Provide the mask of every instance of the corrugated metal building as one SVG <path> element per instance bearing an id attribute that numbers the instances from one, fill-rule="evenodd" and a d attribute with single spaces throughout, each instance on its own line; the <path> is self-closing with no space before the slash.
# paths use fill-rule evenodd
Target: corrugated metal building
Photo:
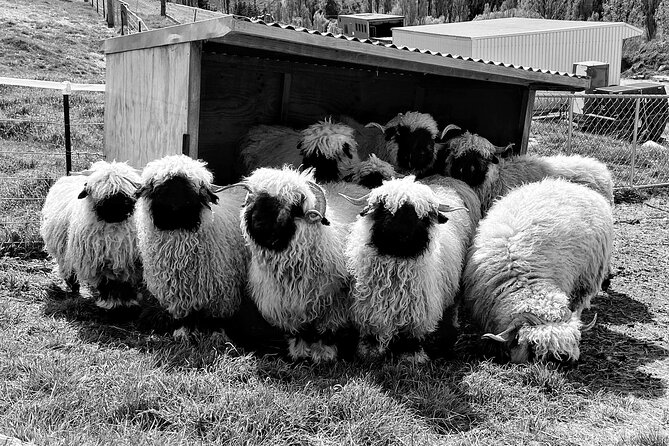
<path id="1" fill-rule="evenodd" d="M 393 43 L 398 46 L 404 46 L 460 55 L 477 59 L 492 60 L 517 65 L 572 73 L 574 62 L 587 61 L 601 61 L 609 64 L 609 85 L 619 84 L 622 53 L 622 43 L 624 39 L 642 35 L 642 30 L 628 24 L 617 22 L 569 21 L 523 18 L 503 18 L 498 19 L 430 25 L 412 26 L 393 29 Z"/>

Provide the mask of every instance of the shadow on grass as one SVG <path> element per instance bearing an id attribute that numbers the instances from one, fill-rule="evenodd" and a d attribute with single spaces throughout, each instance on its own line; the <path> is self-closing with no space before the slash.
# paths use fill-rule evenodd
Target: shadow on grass
<path id="1" fill-rule="evenodd" d="M 584 333 L 581 343 L 581 357 L 577 368 L 568 372 L 568 379 L 577 382 L 594 392 L 602 390 L 623 394 L 627 394 L 642 398 L 658 398 L 664 396 L 667 388 L 662 380 L 642 370 L 644 365 L 667 358 L 669 354 L 669 350 L 649 342 L 626 335 L 609 329 L 598 323 L 591 331 Z M 643 322 L 649 322 L 652 318 L 646 317 L 638 319 L 631 319 L 621 318 L 617 311 L 609 313 L 602 311 L 598 317 L 602 323 L 623 324 L 636 321 Z M 598 311 L 602 308 L 601 301 L 598 297 Z M 589 320 L 589 314 L 584 313 L 584 317 Z M 638 302 L 628 299 L 640 306 Z"/>
<path id="2" fill-rule="evenodd" d="M 202 327 L 202 332 L 193 333 L 191 342 L 174 341 L 171 333 L 180 325 L 154 301 L 148 301 L 141 307 L 122 308 L 107 310 L 97 307 L 92 300 L 78 293 L 69 293 L 54 284 L 47 289 L 44 312 L 46 315 L 65 319 L 77 325 L 80 339 L 84 342 L 115 346 L 122 345 L 155 355 L 158 365 L 170 368 L 206 368 L 214 364 L 220 354 L 243 354 L 250 353 L 282 355 L 285 343 L 283 335 L 264 321 L 251 301 L 246 298 L 242 303 L 240 310 L 230 319 L 219 319 L 209 318 Z M 223 337 L 211 334 L 223 329 L 233 343 L 234 347 Z"/>
<path id="3" fill-rule="evenodd" d="M 638 322 L 642 323 L 653 322 L 653 317 L 647 305 L 632 298 L 630 298 L 627 294 L 618 292 L 611 288 L 605 293 L 600 293 L 593 301 L 593 307 L 592 312 L 597 312 L 599 321 L 617 325 L 628 324 Z"/>

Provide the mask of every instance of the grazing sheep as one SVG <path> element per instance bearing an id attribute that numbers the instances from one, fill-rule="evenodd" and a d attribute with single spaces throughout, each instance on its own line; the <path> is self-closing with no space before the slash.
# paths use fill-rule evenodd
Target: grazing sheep
<path id="1" fill-rule="evenodd" d="M 430 186 L 416 182 L 413 175 L 388 181 L 365 196 L 351 201 L 365 207 L 353 226 L 346 250 L 348 271 L 353 277 L 351 316 L 363 338 L 359 352 L 364 355 L 376 355 L 385 353 L 391 343 L 402 343 L 417 363 L 427 359 L 421 343 L 427 335 L 435 331 L 442 317 L 454 343 L 457 324 L 456 295 L 458 291 L 466 250 L 479 218 L 469 214 L 459 193 L 450 184 L 458 181 L 441 177 Z M 470 192 L 474 208 L 479 206 L 477 198 Z"/>
<path id="2" fill-rule="evenodd" d="M 439 157 L 444 159 L 444 164 L 440 169 L 443 174 L 462 180 L 474 189 L 479 197 L 483 214 L 487 211 L 495 199 L 505 195 L 514 188 L 526 183 L 539 181 L 548 177 L 560 177 L 576 183 L 583 184 L 599 192 L 612 204 L 613 200 L 613 183 L 611 175 L 606 165 L 595 159 L 576 155 L 566 156 L 562 155 L 543 157 L 528 155 L 513 156 L 508 158 L 497 157 L 511 147 L 497 147 L 481 136 L 462 131 L 456 126 L 448 126 L 442 134 L 444 140 L 448 141 L 447 155 Z M 447 134 L 453 135 L 449 140 Z"/>
<path id="3" fill-rule="evenodd" d="M 435 143 L 438 136 L 438 126 L 433 117 L 429 114 L 411 111 L 406 113 L 399 113 L 384 125 L 373 122 L 363 126 L 350 117 L 342 116 L 341 121 L 355 129 L 359 155 L 362 160 L 373 153 L 381 159 L 395 166 L 403 173 L 424 176 L 430 173 L 436 160 L 438 146 Z M 376 129 L 381 130 L 380 134 Z"/>
<path id="4" fill-rule="evenodd" d="M 141 284 L 142 272 L 133 217 L 135 201 L 134 194 L 140 178 L 136 170 L 125 163 L 99 161 L 92 164 L 91 168 L 77 175 L 62 177 L 51 187 L 42 210 L 40 232 L 45 244 L 45 249 L 57 262 L 60 274 L 73 291 L 78 291 L 79 281 L 96 290 L 96 305 L 105 308 L 137 304 L 137 289 Z"/>
<path id="5" fill-rule="evenodd" d="M 180 154 L 149 162 L 143 170 L 136 209 L 139 248 L 144 266 L 144 279 L 147 288 L 181 326 L 174 333 L 174 337 L 187 337 L 190 329 L 198 325 L 198 317 L 224 318 L 233 314 L 239 307 L 246 283 L 249 254 L 240 230 L 239 207 L 244 197 L 242 191 L 227 191 L 215 194 L 216 186 L 212 185 L 213 176 L 204 163 Z"/>
<path id="6" fill-rule="evenodd" d="M 344 124 L 333 122 L 331 118 L 327 118 L 308 127 L 300 132 L 287 127 L 279 126 L 260 125 L 251 128 L 241 144 L 240 159 L 243 165 L 242 171 L 245 175 L 260 167 L 280 167 L 286 164 L 296 167 L 301 165 L 305 168 L 314 167 L 314 180 L 320 182 L 328 182 L 339 181 L 349 178 L 353 174 L 353 169 L 360 161 L 357 154 L 357 142 L 354 137 L 354 129 Z"/>
<path id="7" fill-rule="evenodd" d="M 246 202 L 241 212 L 241 229 L 251 251 L 249 270 L 249 291 L 260 312 L 269 323 L 289 333 L 289 354 L 294 359 L 308 357 L 315 361 L 332 360 L 337 356 L 337 347 L 333 341 L 333 335 L 348 324 L 349 294 L 350 277 L 346 269 L 344 250 L 351 223 L 356 219 L 357 211 L 337 193 L 364 194 L 369 190 L 350 183 L 329 183 L 321 187 L 314 182 L 311 169 L 301 172 L 287 166 L 281 169 L 261 168 L 238 184 L 248 190 Z"/>
<path id="8" fill-rule="evenodd" d="M 584 327 L 580 319 L 582 310 L 589 307 L 591 299 L 599 290 L 609 264 L 612 245 L 613 223 L 611 206 L 601 195 L 588 188 L 560 179 L 551 178 L 521 186 L 495 202 L 484 219 L 480 223 L 472 245 L 469 250 L 463 278 L 463 296 L 465 308 L 487 333 L 484 337 L 502 343 L 512 362 L 524 362 L 536 359 L 578 360 L 581 330 L 589 329 L 591 325 Z"/>

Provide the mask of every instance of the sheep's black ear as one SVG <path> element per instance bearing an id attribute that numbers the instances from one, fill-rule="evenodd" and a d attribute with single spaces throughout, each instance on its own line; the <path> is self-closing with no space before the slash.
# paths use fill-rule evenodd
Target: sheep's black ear
<path id="1" fill-rule="evenodd" d="M 388 127 L 384 132 L 386 142 L 387 141 L 388 141 L 394 137 L 396 137 L 395 136 L 397 132 L 397 128 L 393 127 Z"/>
<path id="2" fill-rule="evenodd" d="M 78 198 L 78 199 L 82 199 L 88 196 L 88 192 L 86 188 L 85 188 L 79 193 Z"/>
<path id="3" fill-rule="evenodd" d="M 219 200 L 218 196 L 215 194 L 211 188 L 205 187 L 205 185 L 201 186 L 200 194 L 202 197 L 205 203 L 210 203 L 217 204 Z"/>
<path id="4" fill-rule="evenodd" d="M 330 225 L 330 223 L 328 219 L 324 217 L 321 220 L 321 224 L 328 226 Z"/>
<path id="5" fill-rule="evenodd" d="M 448 219 L 443 213 L 439 212 L 437 215 L 437 220 L 439 224 L 447 223 Z"/>
<path id="6" fill-rule="evenodd" d="M 344 143 L 342 149 L 345 155 L 350 159 L 352 159 L 352 155 L 350 146 L 348 143 Z"/>

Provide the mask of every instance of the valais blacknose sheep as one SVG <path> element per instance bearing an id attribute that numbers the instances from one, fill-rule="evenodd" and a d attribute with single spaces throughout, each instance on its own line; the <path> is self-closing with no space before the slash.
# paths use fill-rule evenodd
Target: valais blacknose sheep
<path id="1" fill-rule="evenodd" d="M 344 250 L 350 227 L 356 216 L 356 208 L 340 197 L 338 193 L 361 195 L 367 192 L 365 188 L 349 183 L 328 183 L 321 187 L 314 182 L 311 170 L 300 172 L 287 166 L 281 169 L 261 168 L 238 184 L 248 191 L 246 203 L 241 212 L 241 229 L 251 251 L 249 270 L 249 291 L 260 312 L 268 322 L 288 333 L 289 354 L 294 358 L 310 358 L 316 362 L 337 358 L 337 349 L 332 335 L 349 323 L 348 312 L 350 306 L 349 293 L 350 277 L 346 269 Z"/>
<path id="2" fill-rule="evenodd" d="M 135 203 L 134 193 L 140 180 L 139 173 L 125 163 L 99 161 L 93 164 L 89 170 L 61 178 L 51 187 L 42 210 L 40 232 L 45 243 L 45 249 L 57 262 L 60 274 L 73 291 L 77 291 L 79 282 L 86 284 L 96 291 L 96 304 L 104 308 L 137 304 L 137 288 L 141 285 L 142 272 L 133 215 Z"/>
<path id="3" fill-rule="evenodd" d="M 350 200 L 356 204 L 365 206 L 353 227 L 346 251 L 348 269 L 353 278 L 351 317 L 361 332 L 360 354 L 374 356 L 385 353 L 391 343 L 398 340 L 405 345 L 403 353 L 410 353 L 414 361 L 421 362 L 427 359 L 421 343 L 425 337 L 436 329 L 443 316 L 443 324 L 450 333 L 450 341 L 455 342 L 457 322 L 456 300 L 467 247 L 478 222 L 478 216 L 471 216 L 458 192 L 448 184 L 458 181 L 441 177 L 441 182 L 429 186 L 415 181 L 415 176 L 387 181 L 364 197 Z M 478 201 L 470 190 L 471 206 L 478 207 Z"/>
<path id="4" fill-rule="evenodd" d="M 173 155 L 148 163 L 143 170 L 136 208 L 139 248 L 144 266 L 144 280 L 148 289 L 181 326 L 174 333 L 175 337 L 187 337 L 190 329 L 196 327 L 200 316 L 223 318 L 231 316 L 239 307 L 246 283 L 249 254 L 240 230 L 239 208 L 244 198 L 243 192 L 238 190 L 226 191 L 216 194 L 217 187 L 212 184 L 212 175 L 204 162 L 192 159 L 184 155 Z"/>
<path id="5" fill-rule="evenodd" d="M 345 116 L 341 117 L 342 122 L 350 126 L 356 131 L 355 136 L 358 143 L 358 154 L 361 159 L 365 159 L 371 154 L 376 154 L 381 160 L 386 161 L 397 168 L 399 172 L 406 174 L 413 174 L 420 177 L 430 173 L 436 160 L 438 146 L 436 142 L 439 135 L 437 123 L 430 114 L 411 111 L 406 113 L 399 113 L 384 125 L 372 122 L 364 126 L 357 122 L 353 118 Z"/>
<path id="6" fill-rule="evenodd" d="M 613 200 L 613 183 L 611 175 L 606 165 L 595 159 L 576 155 L 567 156 L 561 155 L 544 157 L 528 155 L 512 156 L 508 158 L 497 157 L 512 146 L 497 147 L 481 136 L 463 131 L 458 126 L 450 125 L 442 132 L 442 138 L 447 146 L 444 166 L 441 173 L 462 180 L 474 189 L 480 199 L 483 213 L 487 211 L 495 199 L 505 195 L 514 188 L 526 183 L 539 181 L 548 177 L 557 177 L 585 185 L 600 193 L 612 204 Z"/>
<path id="7" fill-rule="evenodd" d="M 596 295 L 605 277 L 611 254 L 613 227 L 611 206 L 602 195 L 586 187 L 563 180 L 551 178 L 521 186 L 495 202 L 484 219 L 480 223 L 472 245 L 468 251 L 467 262 L 463 277 L 463 295 L 465 308 L 487 333 L 484 337 L 501 343 L 513 362 L 549 359 L 568 361 L 578 361 L 581 331 L 590 328 L 592 324 L 584 327 L 581 321 L 581 310 L 589 307 L 592 297 Z"/>
<path id="8" fill-rule="evenodd" d="M 279 168 L 286 164 L 296 167 L 301 165 L 305 168 L 314 167 L 314 180 L 320 182 L 327 182 L 338 181 L 350 178 L 352 174 L 352 170 L 359 162 L 357 151 L 357 142 L 354 136 L 354 129 L 344 124 L 334 122 L 329 117 L 312 125 L 301 131 L 282 126 L 260 125 L 252 127 L 240 144 L 240 160 L 243 165 L 242 174 L 247 175 L 257 168 L 262 167 L 274 167 Z"/>

